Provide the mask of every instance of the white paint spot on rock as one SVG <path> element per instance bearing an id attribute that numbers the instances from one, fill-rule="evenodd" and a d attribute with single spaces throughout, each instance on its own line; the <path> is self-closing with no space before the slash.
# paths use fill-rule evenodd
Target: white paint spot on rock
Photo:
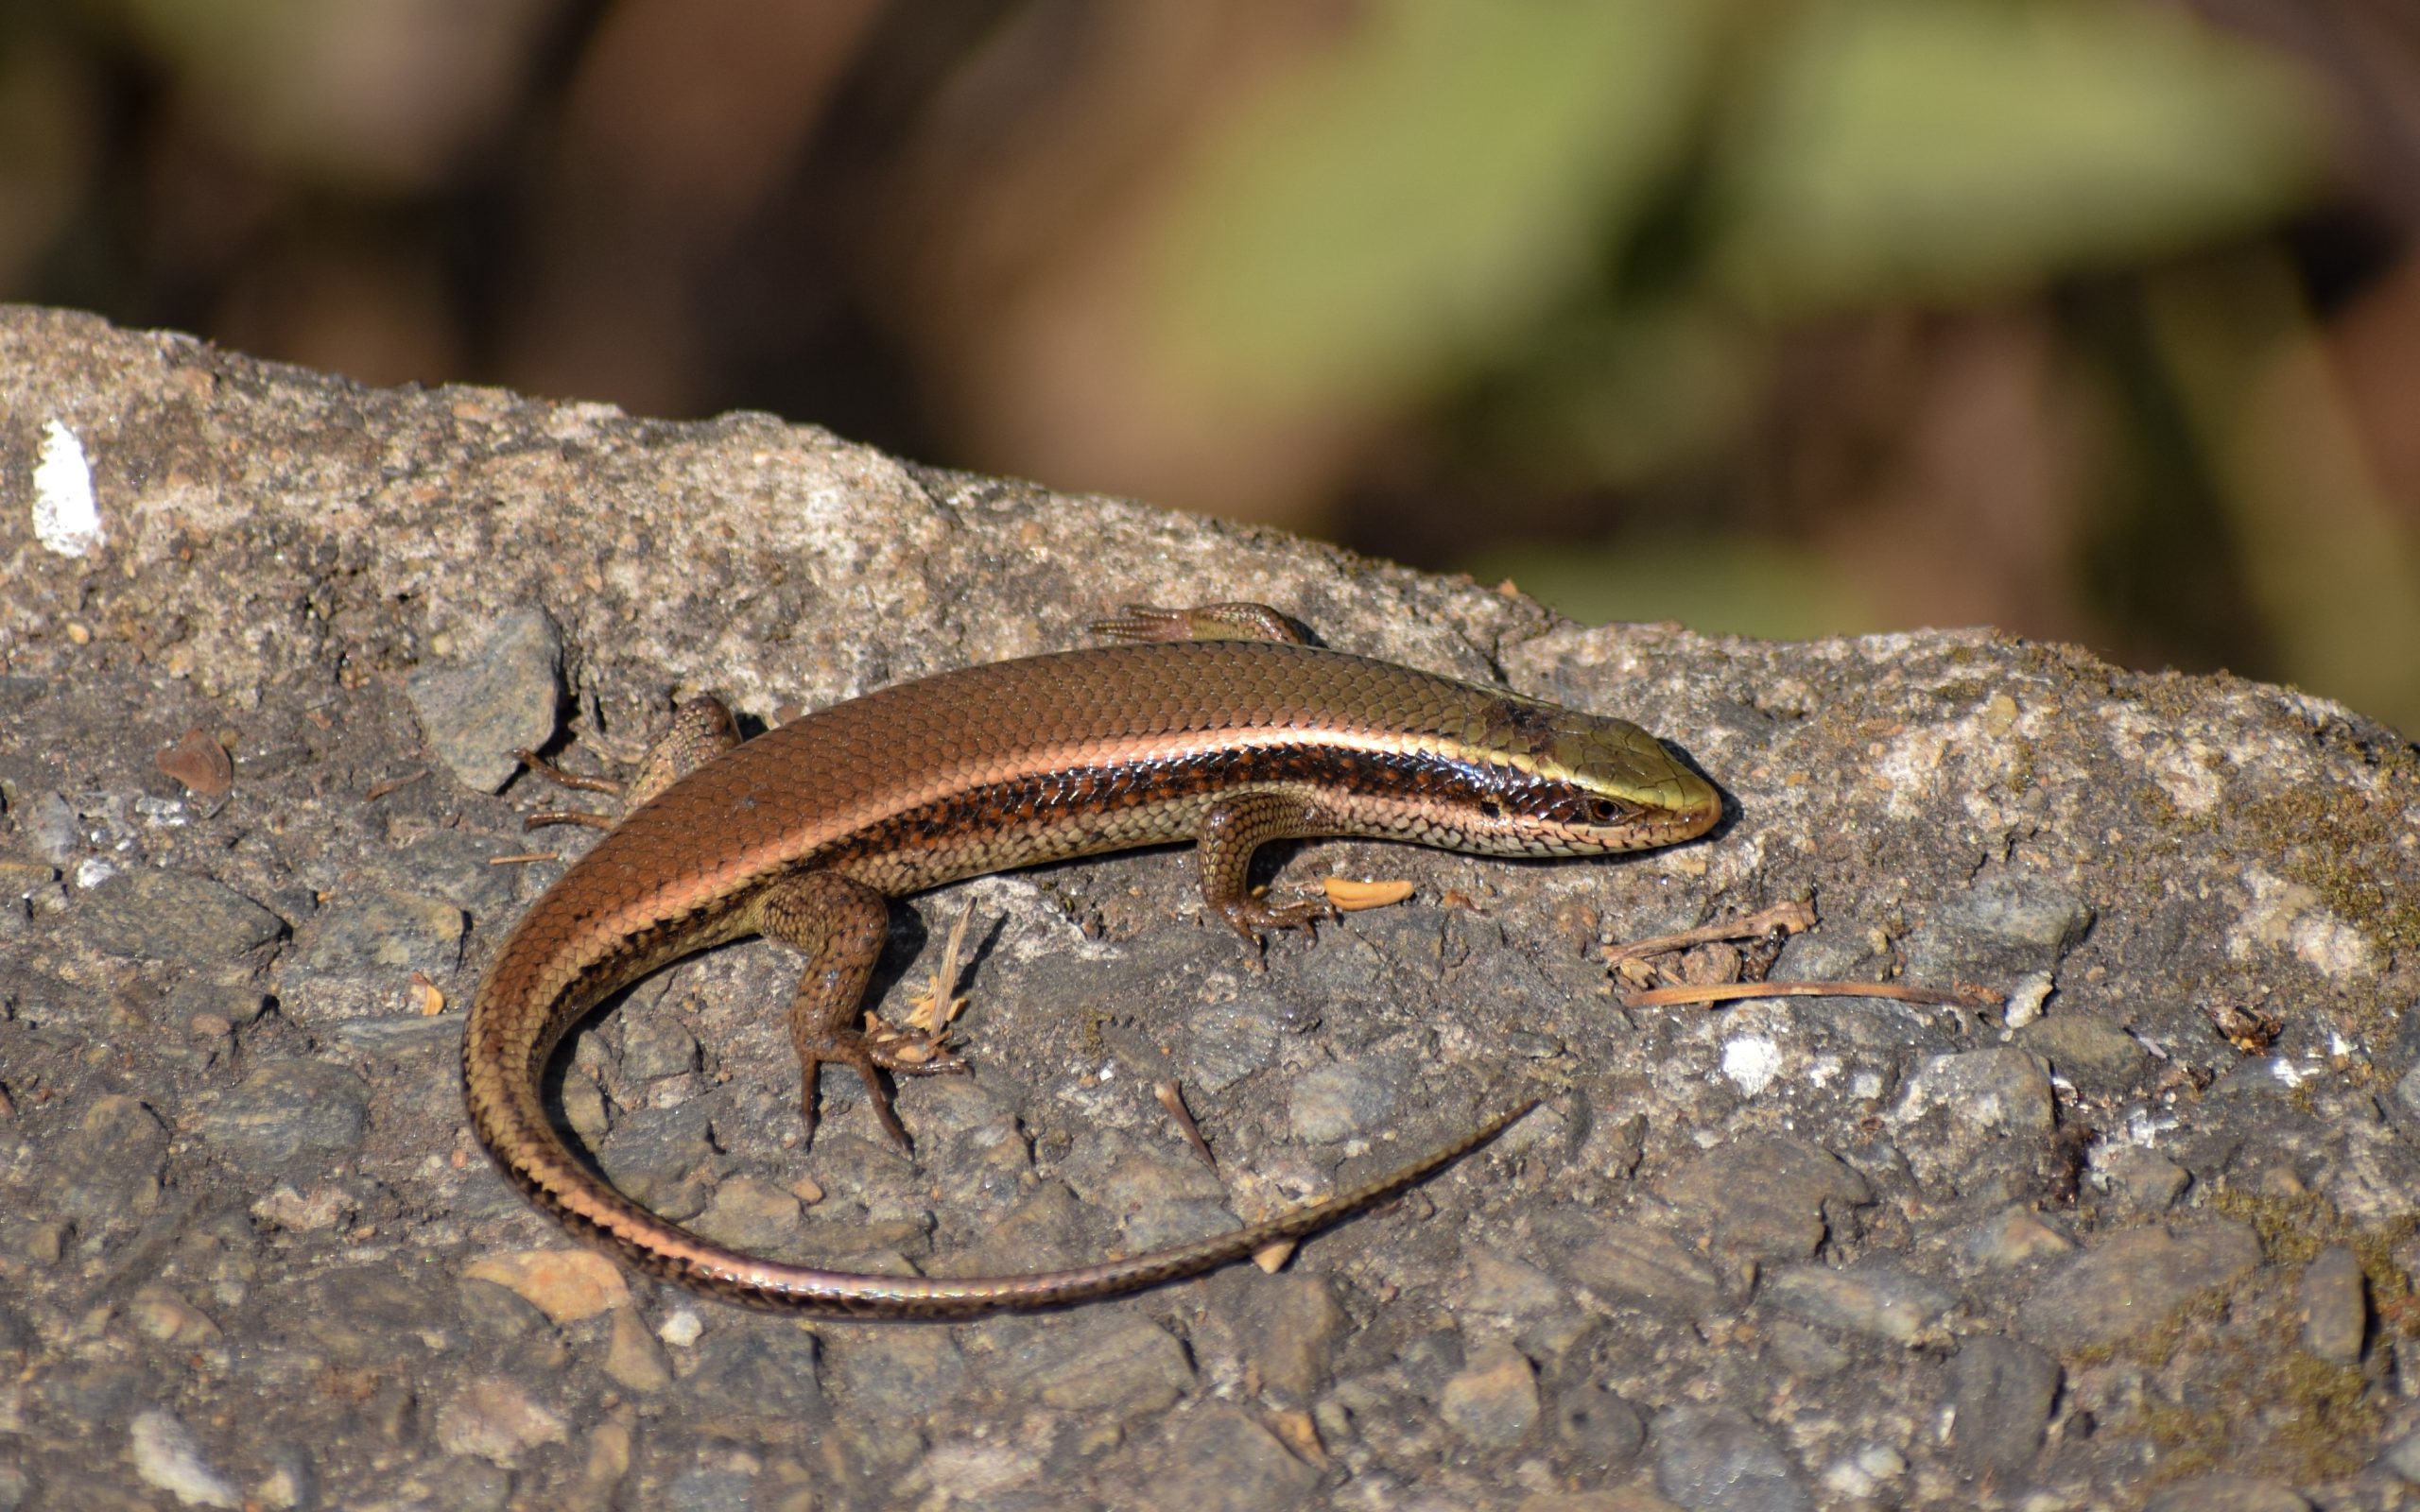
<path id="1" fill-rule="evenodd" d="M 1766 1089 L 1780 1073 L 1782 1051 L 1772 1039 L 1760 1035 L 1749 1034 L 1734 1037 L 1723 1043 L 1721 1057 L 1721 1073 L 1736 1084 L 1746 1097 L 1754 1097 Z"/>
<path id="2" fill-rule="evenodd" d="M 37 537 L 48 550 L 69 557 L 82 557 L 102 546 L 105 537 L 95 496 L 90 465 L 79 438 L 62 423 L 55 420 L 47 421 L 33 477 L 34 490 L 33 525 Z"/>

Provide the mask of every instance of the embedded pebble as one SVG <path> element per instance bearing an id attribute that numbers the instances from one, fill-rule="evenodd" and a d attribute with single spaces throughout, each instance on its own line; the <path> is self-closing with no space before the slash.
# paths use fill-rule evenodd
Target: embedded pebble
<path id="1" fill-rule="evenodd" d="M 1262 998 L 1244 997 L 1201 1008 L 1187 1018 L 1184 1030 L 1189 1040 L 1193 1071 L 1187 1085 L 1206 1094 L 1219 1092 L 1270 1064 L 1287 1024 L 1283 1009 Z"/>
<path id="2" fill-rule="evenodd" d="M 286 931 L 284 919 L 235 889 L 202 877 L 143 868 L 120 872 L 79 897 L 72 917 L 83 937 L 103 954 L 142 959 L 210 964 L 238 960 L 279 938 Z"/>
<path id="3" fill-rule="evenodd" d="M 1992 1268 L 2006 1268 L 2074 1250 L 2074 1242 L 2029 1209 L 2010 1207 L 1964 1231 L 1958 1239 L 1958 1248 L 1973 1263 Z"/>
<path id="4" fill-rule="evenodd" d="M 473 1455 L 510 1469 L 528 1451 L 540 1445 L 566 1442 L 566 1426 L 561 1416 L 536 1401 L 515 1383 L 499 1377 L 483 1377 L 463 1384 L 439 1408 L 435 1425 L 436 1442 L 452 1453 Z"/>
<path id="5" fill-rule="evenodd" d="M 2023 1026 L 2015 1037 L 2017 1045 L 2048 1061 L 2052 1072 L 2084 1091 L 2103 1094 L 2122 1091 L 2139 1084 L 2151 1065 L 2151 1056 L 2135 1039 L 2119 1029 L 2083 1013 L 2052 1013 Z"/>
<path id="6" fill-rule="evenodd" d="M 167 1158 L 168 1135 L 153 1113 L 132 1096 L 112 1095 L 97 1098 L 77 1122 L 76 1133 L 52 1155 L 51 1186 L 59 1214 L 82 1224 L 107 1224 L 151 1212 L 158 1207 Z"/>
<path id="7" fill-rule="evenodd" d="M 701 1052 L 696 1037 L 667 1013 L 656 1012 L 624 1016 L 620 1067 L 624 1075 L 639 1082 L 682 1074 L 699 1068 Z"/>
<path id="8" fill-rule="evenodd" d="M 2002 873 L 1944 899 L 1908 937 L 1905 946 L 1910 979 L 1945 987 L 1952 981 L 1998 981 L 2051 971 L 2089 930 L 2096 915 L 2089 902 L 2045 879 L 2018 873 Z"/>
<path id="9" fill-rule="evenodd" d="M 621 1270 L 604 1256 L 587 1248 L 557 1247 L 499 1253 L 479 1257 L 463 1267 L 465 1276 L 504 1287 L 531 1304 L 556 1324 L 575 1322 L 630 1304 L 631 1297 Z"/>
<path id="10" fill-rule="evenodd" d="M 1188 1416 L 1177 1425 L 1167 1453 L 1167 1467 L 1150 1480 L 1157 1504 L 1198 1512 L 1260 1512 L 1297 1505 L 1319 1484 L 1320 1473 L 1287 1450 L 1283 1443 L 1246 1413 L 1222 1403 Z"/>
<path id="11" fill-rule="evenodd" d="M 167 1492 L 187 1505 L 216 1508 L 236 1508 L 242 1500 L 234 1486 L 210 1467 L 188 1428 L 170 1413 L 154 1409 L 137 1413 L 129 1429 L 130 1454 L 137 1473 L 145 1483 Z"/>
<path id="12" fill-rule="evenodd" d="M 1605 1223 L 1578 1214 L 1558 1215 L 1555 1231 L 1564 1270 L 1575 1280 L 1612 1300 L 1653 1307 L 1686 1316 L 1718 1309 L 1722 1300 L 1719 1278 L 1703 1258 L 1669 1232 L 1635 1223 Z"/>
<path id="13" fill-rule="evenodd" d="M 346 1068 L 315 1058 L 274 1061 L 251 1073 L 212 1105 L 199 1121 L 201 1136 L 219 1155 L 253 1171 L 268 1171 L 303 1156 L 319 1160 L 357 1150 L 367 1132 L 369 1091 L 359 1076 Z"/>
<path id="14" fill-rule="evenodd" d="M 1765 1428 L 1734 1408 L 1688 1402 L 1657 1413 L 1651 1426 L 1657 1489 L 1692 1512 L 1812 1512 L 1814 1503 L 1808 1490 Z"/>
<path id="15" fill-rule="evenodd" d="M 1826 1203 L 1859 1205 L 1871 1200 L 1872 1191 L 1865 1179 L 1825 1150 L 1799 1140 L 1751 1137 L 1733 1140 L 1704 1154 L 1673 1182 L 1669 1194 L 1677 1207 L 1709 1216 L 1717 1244 L 1727 1250 L 1761 1259 L 1794 1260 L 1812 1256 L 1827 1231 L 1824 1211 Z"/>
<path id="16" fill-rule="evenodd" d="M 1162 1412 L 1192 1386 L 1195 1371 L 1183 1345 L 1169 1332 L 1146 1319 L 1098 1314 L 1033 1326 L 1020 1338 L 1012 1336 L 991 1369 L 1008 1390 L 1037 1398 L 1046 1405 L 1115 1419 Z"/>
<path id="17" fill-rule="evenodd" d="M 645 1394 L 660 1391 L 671 1383 L 671 1372 L 661 1348 L 634 1308 L 619 1308 L 613 1313 L 608 1350 L 604 1367 L 608 1375 L 628 1389 Z"/>
<path id="18" fill-rule="evenodd" d="M 2099 1167 L 2126 1207 L 2147 1214 L 2156 1214 L 2172 1206 L 2190 1183 L 2190 1175 L 2177 1164 L 2153 1151 L 2125 1144 L 2109 1154 Z"/>
<path id="19" fill-rule="evenodd" d="M 1582 1382 L 1557 1394 L 1550 1407 L 1557 1440 L 1582 1469 L 1594 1474 L 1605 1474 L 1633 1461 L 1644 1447 L 1647 1432 L 1645 1421 L 1634 1408 L 1602 1382 Z"/>
<path id="20" fill-rule="evenodd" d="M 1266 1389 L 1302 1400 L 1308 1400 L 1323 1384 L 1331 1369 L 1335 1347 L 1351 1323 L 1336 1297 L 1332 1282 L 1322 1275 L 1295 1272 L 1275 1277 L 1253 1288 L 1246 1314 L 1244 1347 Z"/>
<path id="21" fill-rule="evenodd" d="M 1962 1339 L 1951 1366 L 1954 1416 L 1951 1441 L 1960 1464 L 1970 1472 L 2015 1476 L 2031 1469 L 2041 1447 L 2062 1378 L 2061 1367 L 2048 1354 L 2032 1345 L 1989 1333 Z"/>
<path id="22" fill-rule="evenodd" d="M 1365 1061 L 1321 1066 L 1294 1079 L 1287 1103 L 1293 1135 L 1306 1143 L 1324 1143 L 1374 1133 L 1386 1126 L 1397 1105 L 1397 1088 L 1392 1074 Z"/>
<path id="23" fill-rule="evenodd" d="M 1446 1381 L 1437 1400 L 1440 1416 L 1462 1437 L 1480 1447 L 1498 1448 L 1519 1442 L 1536 1422 L 1540 1405 L 1534 1366 L 1516 1350 L 1500 1345 L 1485 1347 L 1474 1352 L 1465 1366 Z"/>
<path id="24" fill-rule="evenodd" d="M 2333 1246 L 2318 1254 L 2304 1270 L 2300 1285 L 2303 1346 L 2315 1357 L 2330 1365 L 2348 1366 L 2359 1363 L 2367 1323 L 2365 1283 L 2361 1265 L 2351 1249 Z"/>
<path id="25" fill-rule="evenodd" d="M 2018 1309 L 2019 1329 L 2029 1337 L 2052 1349 L 2066 1353 L 2114 1344 L 2165 1323 L 2197 1295 L 2233 1282 L 2260 1263 L 2259 1244 L 2248 1227 L 2226 1220 L 2169 1231 L 2156 1228 L 2122 1231 L 2100 1240 L 2045 1279 Z"/>
<path id="26" fill-rule="evenodd" d="M 745 1252 L 779 1251 L 799 1238 L 804 1221 L 802 1205 L 794 1194 L 760 1177 L 741 1175 L 720 1182 L 704 1211 L 691 1224 L 701 1235 Z"/>
<path id="27" fill-rule="evenodd" d="M 869 1331 L 829 1340 L 826 1376 L 856 1411 L 877 1418 L 904 1418 L 951 1400 L 964 1387 L 968 1369 L 962 1351 L 947 1331 L 937 1329 L 890 1329 Z"/>
<path id="28" fill-rule="evenodd" d="M 542 609 L 511 611 L 493 623 L 458 664 L 424 666 L 408 677 L 404 688 L 430 747 L 466 787 L 482 792 L 499 792 L 522 767 L 510 753 L 517 748 L 543 749 L 553 736 L 561 694 L 562 639 L 554 620 Z"/>
<path id="29" fill-rule="evenodd" d="M 1813 1322 L 1904 1345 L 1913 1343 L 1954 1303 L 1955 1298 L 1920 1280 L 1884 1264 L 1869 1263 L 1845 1271 L 1819 1265 L 1793 1265 L 1772 1272 L 1760 1294 L 1760 1301 Z"/>
<path id="30" fill-rule="evenodd" d="M 449 972 L 458 962 L 465 924 L 462 909 L 446 899 L 386 888 L 341 899 L 310 920 L 298 934 L 295 969 L 321 975 L 389 982 L 416 971 L 430 973 Z"/>
<path id="31" fill-rule="evenodd" d="M 2230 1474 L 2216 1474 L 2192 1477 L 2171 1483 L 2152 1495 L 2145 1504 L 2144 1512 L 2311 1512 L 2311 1503 L 2289 1486 L 2271 1480 Z"/>

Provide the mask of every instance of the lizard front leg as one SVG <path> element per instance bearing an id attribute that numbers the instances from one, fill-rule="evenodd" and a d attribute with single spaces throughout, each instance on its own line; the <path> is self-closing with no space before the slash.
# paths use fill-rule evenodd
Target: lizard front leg
<path id="1" fill-rule="evenodd" d="M 1281 789 L 1258 789 L 1236 793 L 1219 800 L 1204 816 L 1196 837 L 1201 886 L 1205 904 L 1256 951 L 1262 930 L 1310 929 L 1317 919 L 1333 916 L 1334 908 L 1323 900 L 1307 898 L 1276 905 L 1252 895 L 1248 878 L 1255 850 L 1268 841 L 1334 833 L 1316 799 Z"/>

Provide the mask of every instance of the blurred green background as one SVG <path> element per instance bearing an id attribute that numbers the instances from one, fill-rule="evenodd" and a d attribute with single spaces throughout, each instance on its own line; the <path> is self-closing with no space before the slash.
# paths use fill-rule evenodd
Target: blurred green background
<path id="1" fill-rule="evenodd" d="M 1786 636 L 1979 622 L 2088 644 L 2128 664 L 2232 669 L 2291 682 L 2420 731 L 2420 7 L 2388 0 L 59 0 L 0 7 L 0 297 L 79 306 L 373 381 L 488 381 L 669 416 L 766 408 L 923 458 L 1288 525 L 1421 565 L 1509 578 L 1571 613 Z"/>

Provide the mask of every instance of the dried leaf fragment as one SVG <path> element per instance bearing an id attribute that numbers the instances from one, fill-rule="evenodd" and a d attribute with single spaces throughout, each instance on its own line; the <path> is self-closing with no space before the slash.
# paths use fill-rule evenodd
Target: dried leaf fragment
<path id="1" fill-rule="evenodd" d="M 224 747 L 199 726 L 189 728 L 177 743 L 160 751 L 155 759 L 159 769 L 199 798 L 212 799 L 222 797 L 231 790 L 233 777 L 232 761 Z"/>

